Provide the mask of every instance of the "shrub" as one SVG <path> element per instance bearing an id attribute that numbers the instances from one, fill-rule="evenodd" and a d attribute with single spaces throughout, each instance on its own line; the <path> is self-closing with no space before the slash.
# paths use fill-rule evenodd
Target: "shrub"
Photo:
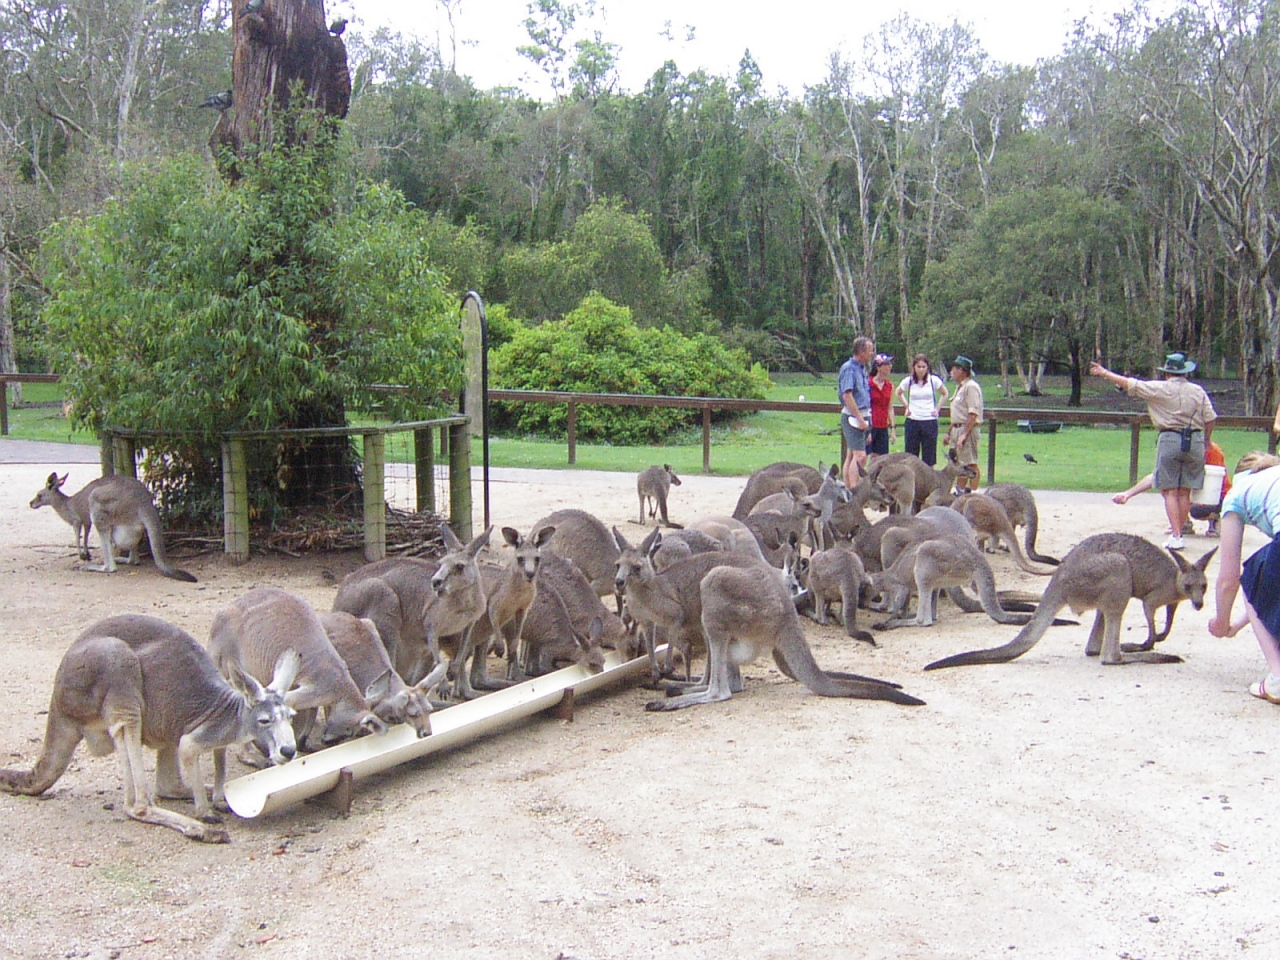
<path id="1" fill-rule="evenodd" d="M 730 348 L 713 335 L 685 336 L 669 327 L 640 329 L 631 318 L 631 311 L 594 292 L 562 320 L 516 330 L 510 342 L 494 352 L 490 362 L 495 384 L 501 388 L 682 396 L 713 396 L 761 399 L 771 385 L 762 366 L 750 364 L 745 351 Z M 698 419 L 698 411 L 585 405 L 578 408 L 578 437 L 618 444 L 659 442 L 672 430 Z M 496 405 L 494 424 L 526 433 L 563 437 L 567 428 L 567 406 L 517 403 Z"/>

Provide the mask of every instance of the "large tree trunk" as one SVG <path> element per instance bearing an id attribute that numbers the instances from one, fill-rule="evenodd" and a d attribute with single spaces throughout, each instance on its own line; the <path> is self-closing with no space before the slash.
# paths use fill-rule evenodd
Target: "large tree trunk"
<path id="1" fill-rule="evenodd" d="M 314 108 L 334 118 L 344 118 L 348 110 L 351 88 L 346 49 L 341 37 L 328 33 L 322 0 L 267 0 L 259 13 L 246 13 L 240 0 L 234 3 L 232 76 L 233 80 L 233 109 L 224 110 L 210 138 L 210 146 L 216 157 L 227 147 L 238 157 L 252 145 L 267 146 L 276 138 L 277 112 L 291 105 L 295 89 L 304 98 L 299 105 Z M 293 131 L 280 131 L 286 139 L 292 139 Z"/>

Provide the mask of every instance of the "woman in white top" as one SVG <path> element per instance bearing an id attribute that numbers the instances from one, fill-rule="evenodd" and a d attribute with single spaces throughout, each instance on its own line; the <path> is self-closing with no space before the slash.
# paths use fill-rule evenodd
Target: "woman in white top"
<path id="1" fill-rule="evenodd" d="M 915 454 L 931 466 L 936 465 L 939 412 L 942 405 L 948 398 L 948 392 L 943 380 L 931 372 L 928 358 L 923 354 L 916 354 L 912 361 L 911 374 L 903 380 L 898 389 L 898 393 L 906 410 L 905 441 L 905 452 Z"/>
<path id="2" fill-rule="evenodd" d="M 1280 477 L 1280 458 L 1255 451 L 1240 459 L 1231 489 L 1221 503 L 1221 547 L 1216 588 L 1216 611 L 1208 626 L 1209 632 L 1216 637 L 1233 636 L 1247 624 L 1251 624 L 1269 669 L 1269 676 L 1251 686 L 1249 692 L 1256 697 L 1280 705 L 1280 600 Z M 1243 532 L 1246 525 L 1255 526 L 1272 540 L 1241 564 Z M 1237 593 L 1241 589 L 1245 597 L 1245 615 L 1232 623 L 1231 612 Z"/>

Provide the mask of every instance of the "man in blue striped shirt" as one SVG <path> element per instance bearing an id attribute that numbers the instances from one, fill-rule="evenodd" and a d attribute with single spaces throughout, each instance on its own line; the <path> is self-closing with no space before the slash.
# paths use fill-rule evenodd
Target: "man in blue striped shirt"
<path id="1" fill-rule="evenodd" d="M 840 368 L 838 376 L 838 395 L 842 404 L 841 425 L 847 449 L 843 470 L 844 484 L 851 489 L 859 482 L 867 456 L 866 447 L 871 428 L 871 402 L 867 368 L 875 354 L 875 344 L 868 336 L 858 336 L 853 343 L 852 355 Z"/>

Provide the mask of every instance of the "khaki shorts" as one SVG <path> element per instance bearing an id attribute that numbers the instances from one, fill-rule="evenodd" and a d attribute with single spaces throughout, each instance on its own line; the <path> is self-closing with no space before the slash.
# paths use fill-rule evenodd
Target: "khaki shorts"
<path id="1" fill-rule="evenodd" d="M 963 429 L 963 425 L 953 425 L 950 429 L 950 445 L 955 454 L 955 461 L 959 466 L 977 465 L 979 461 L 978 448 L 980 437 L 980 427 L 975 426 L 966 439 L 962 444 L 957 441 Z"/>

